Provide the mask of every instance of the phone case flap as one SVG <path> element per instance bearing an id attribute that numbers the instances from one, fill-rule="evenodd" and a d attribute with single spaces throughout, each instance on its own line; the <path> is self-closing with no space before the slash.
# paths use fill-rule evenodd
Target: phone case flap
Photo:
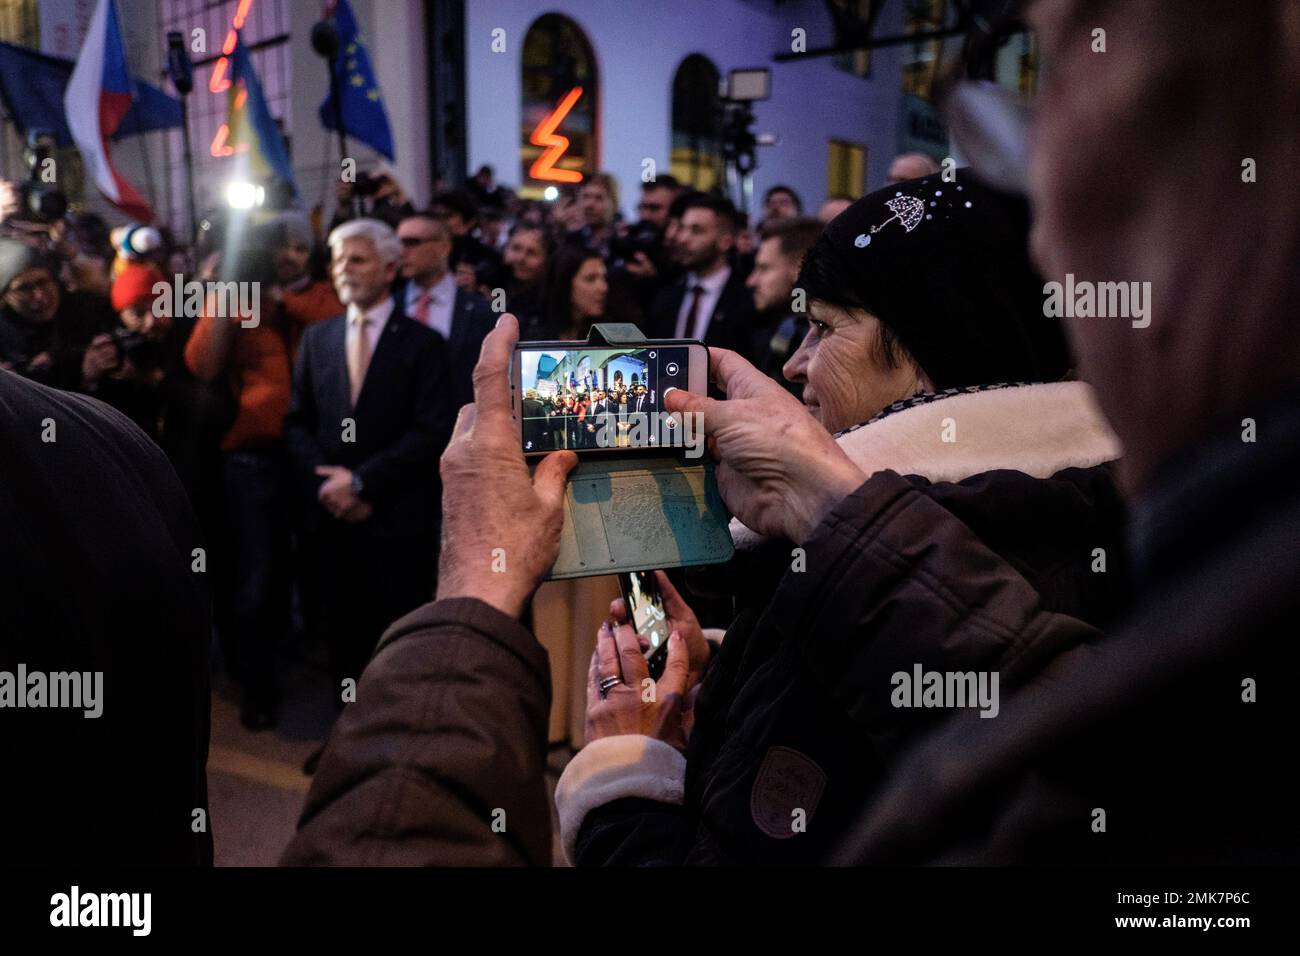
<path id="1" fill-rule="evenodd" d="M 645 569 L 723 563 L 735 553 L 729 530 L 729 517 L 717 488 L 711 461 L 688 462 L 669 456 L 620 457 L 582 460 L 570 475 L 565 502 L 565 518 L 559 555 L 549 579 L 567 579 Z"/>
<path id="2" fill-rule="evenodd" d="M 593 325 L 589 331 L 588 340 L 588 345 L 595 345 L 604 344 L 613 345 L 628 344 L 646 341 L 646 337 L 636 325 L 631 323 L 598 323 Z"/>

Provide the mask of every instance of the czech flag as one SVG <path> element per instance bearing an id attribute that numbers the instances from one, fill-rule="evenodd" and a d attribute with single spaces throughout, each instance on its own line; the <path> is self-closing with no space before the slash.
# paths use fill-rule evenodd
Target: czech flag
<path id="1" fill-rule="evenodd" d="M 114 0 L 99 0 L 90 21 L 86 36 L 64 96 L 64 104 L 68 126 L 91 178 L 104 196 L 115 206 L 135 221 L 145 223 L 152 221 L 153 213 L 146 202 L 112 165 L 108 140 L 131 109 L 136 96 L 136 87 L 128 71 L 124 45 Z"/>

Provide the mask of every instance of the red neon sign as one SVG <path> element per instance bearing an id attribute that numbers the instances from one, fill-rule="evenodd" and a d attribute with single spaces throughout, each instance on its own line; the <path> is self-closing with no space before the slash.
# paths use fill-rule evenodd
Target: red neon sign
<path id="1" fill-rule="evenodd" d="M 554 164 L 562 157 L 571 143 L 567 137 L 557 134 L 556 130 L 582 96 L 583 87 L 576 87 L 569 91 L 552 112 L 545 117 L 529 137 L 533 145 L 546 148 L 530 167 L 529 174 L 533 179 L 569 183 L 576 183 L 582 181 L 582 172 L 575 170 L 556 168 Z"/>
<path id="2" fill-rule="evenodd" d="M 237 39 L 236 30 L 242 29 L 254 0 L 240 0 L 222 47 L 223 56 L 216 62 L 209 83 L 209 91 L 215 94 L 227 91 L 231 84 L 227 74 L 229 56 L 234 50 Z M 223 123 L 217 130 L 210 147 L 210 154 L 215 157 L 223 157 L 248 150 L 248 143 L 242 143 L 235 147 L 227 145 L 230 132 L 228 124 Z M 242 88 L 236 95 L 235 109 L 242 108 L 247 94 Z"/>

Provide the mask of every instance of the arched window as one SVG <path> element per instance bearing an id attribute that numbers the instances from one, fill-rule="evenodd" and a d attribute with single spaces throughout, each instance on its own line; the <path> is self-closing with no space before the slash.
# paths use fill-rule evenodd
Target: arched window
<path id="1" fill-rule="evenodd" d="M 558 14 L 546 14 L 534 21 L 525 35 L 522 52 L 521 197 L 542 198 L 545 188 L 579 182 L 583 176 L 599 169 L 599 148 L 597 124 L 599 92 L 596 60 L 586 36 L 573 20 Z"/>
<path id="2" fill-rule="evenodd" d="M 674 76 L 672 95 L 672 113 L 671 172 L 684 184 L 702 190 L 710 189 L 722 180 L 721 119 L 719 94 L 720 74 L 715 65 L 707 58 L 699 54 L 691 54 L 682 61 Z"/>

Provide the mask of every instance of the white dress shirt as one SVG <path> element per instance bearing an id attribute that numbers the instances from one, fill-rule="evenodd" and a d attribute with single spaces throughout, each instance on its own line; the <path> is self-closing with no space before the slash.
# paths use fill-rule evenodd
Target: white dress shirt
<path id="1" fill-rule="evenodd" d="M 395 307 L 393 297 L 389 296 L 365 313 L 368 320 L 366 331 L 369 348 L 368 353 L 372 360 L 381 335 Z M 359 324 L 355 321 L 362 311 L 354 302 L 347 306 L 347 324 L 345 348 L 345 355 L 350 355 L 359 330 Z"/>
<path id="2" fill-rule="evenodd" d="M 440 281 L 428 289 L 431 295 L 425 323 L 435 331 L 439 332 L 446 341 L 450 341 L 453 323 L 453 312 L 457 288 L 453 273 L 448 269 Z M 420 322 L 420 317 L 417 312 L 417 303 L 426 290 L 413 281 L 407 284 L 405 296 L 406 315 Z"/>
<path id="3" fill-rule="evenodd" d="M 694 294 L 692 290 L 698 285 L 702 287 L 697 318 L 698 334 L 693 337 L 703 340 L 706 336 L 713 312 L 731 275 L 730 266 L 724 266 L 708 277 L 701 279 L 694 273 L 688 273 L 686 291 L 678 313 L 675 336 L 679 339 L 692 337 L 692 331 L 688 326 Z"/>

